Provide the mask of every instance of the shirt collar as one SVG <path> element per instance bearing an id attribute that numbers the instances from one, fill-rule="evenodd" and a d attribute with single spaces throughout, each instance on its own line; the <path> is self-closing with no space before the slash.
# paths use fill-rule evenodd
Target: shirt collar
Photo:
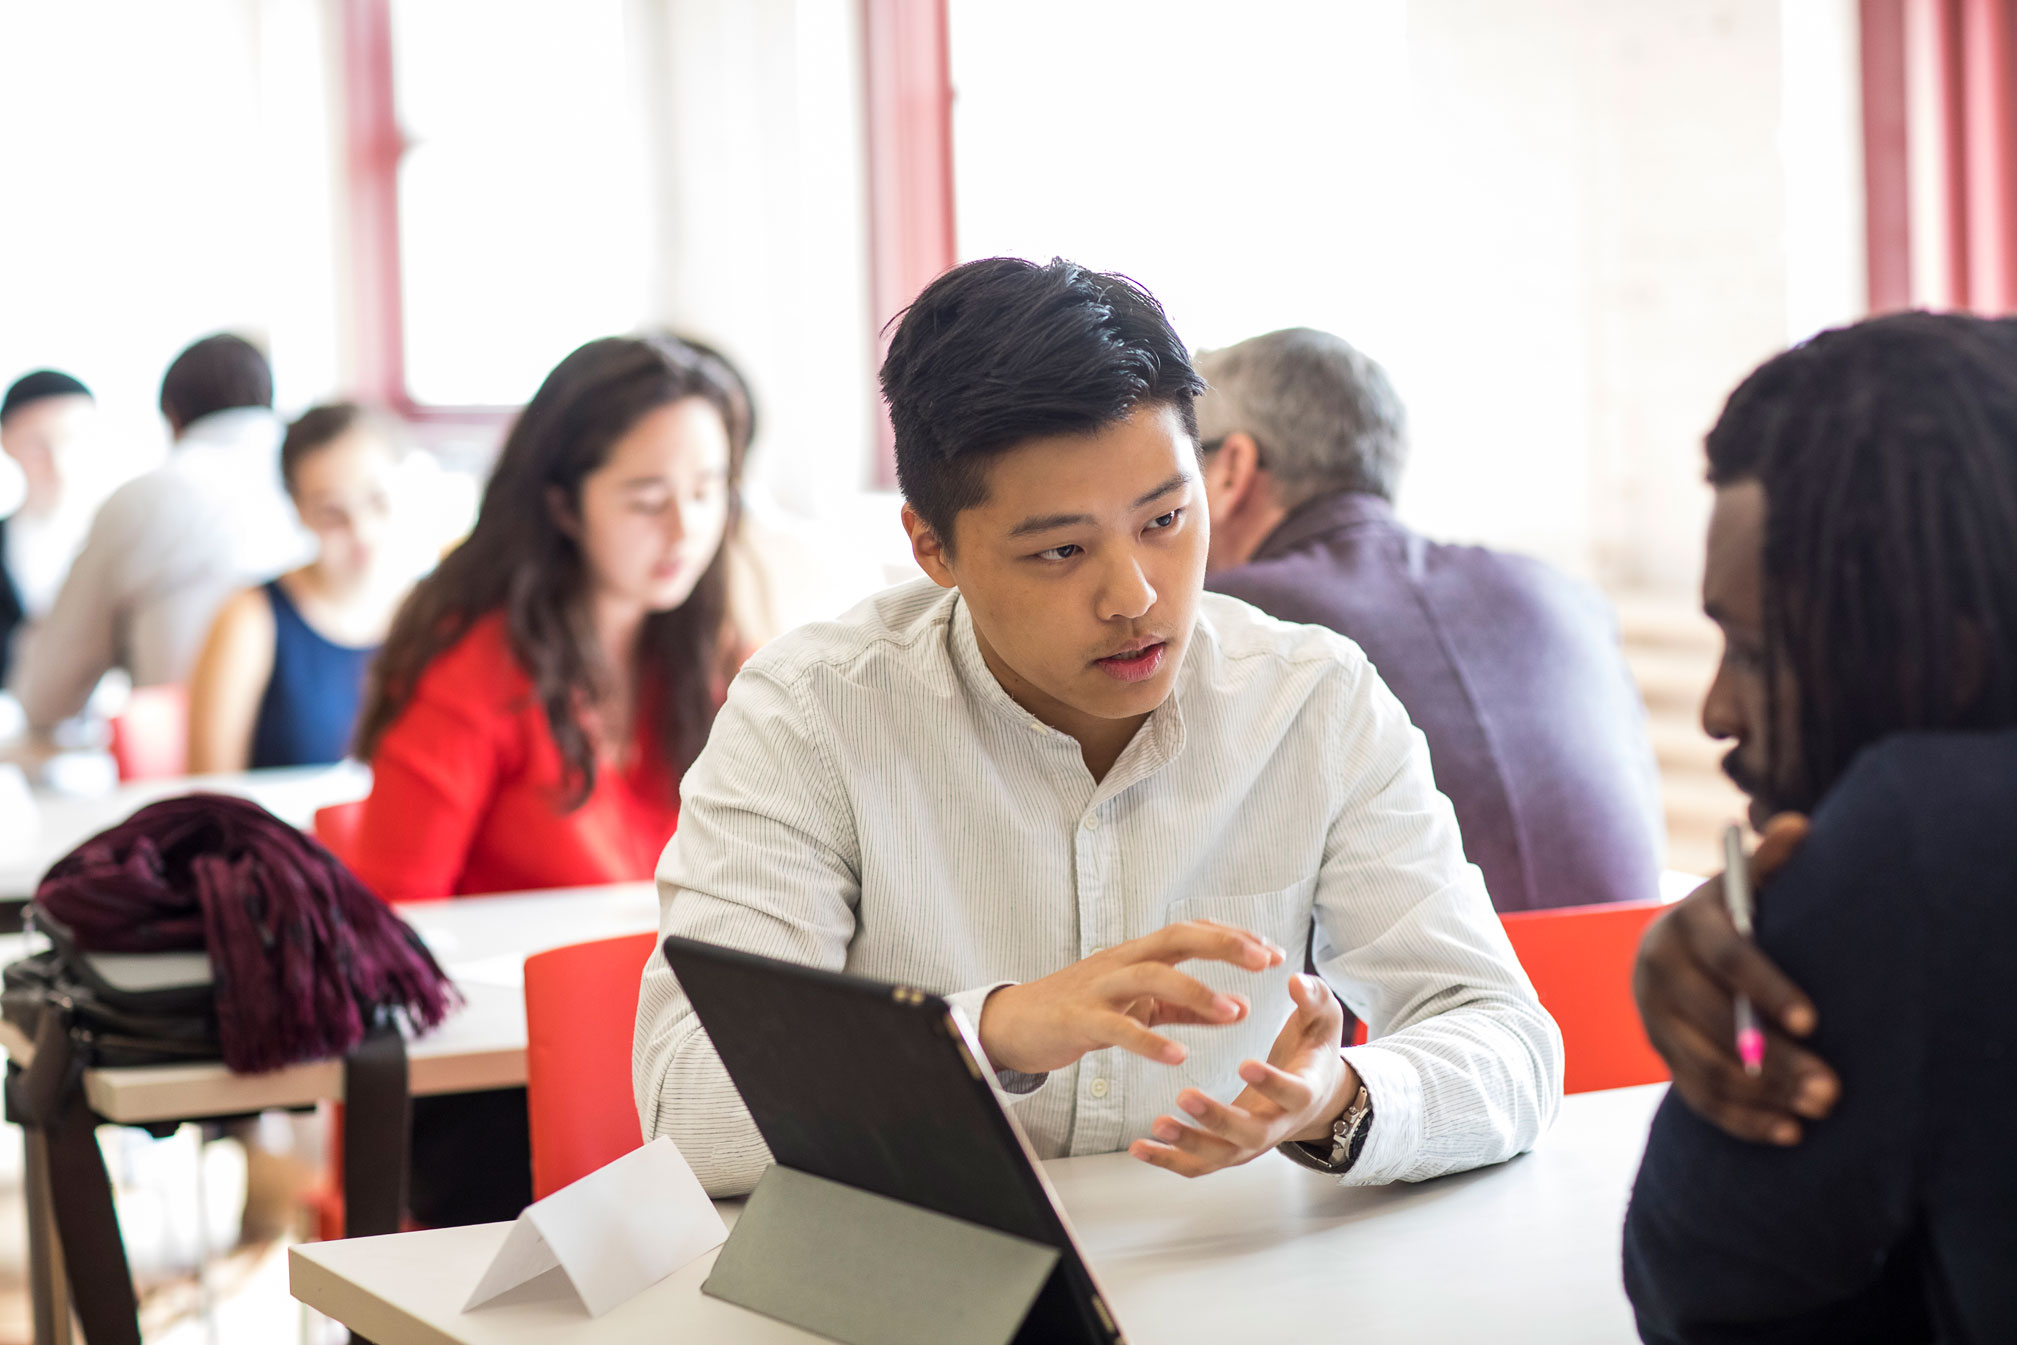
<path id="1" fill-rule="evenodd" d="M 1319 537 L 1357 527 L 1394 523 L 1394 508 L 1389 501 L 1370 493 L 1346 490 L 1326 493 L 1306 501 L 1291 510 L 1255 551 L 1251 559 L 1256 561 L 1274 558 L 1291 552 Z"/>
<path id="2" fill-rule="evenodd" d="M 278 445 L 280 433 L 280 423 L 273 410 L 257 407 L 240 407 L 212 413 L 202 417 L 186 426 L 174 447 L 177 454 L 201 446 L 271 450 Z"/>
<path id="3" fill-rule="evenodd" d="M 1159 770 L 1180 755 L 1187 737 L 1182 707 L 1186 687 L 1197 675 L 1200 660 L 1216 656 L 1216 644 L 1202 615 L 1194 623 L 1193 634 L 1170 696 L 1151 714 L 1099 786 L 1098 796 L 1108 796 Z M 992 713 L 1034 732 L 1070 741 L 1069 735 L 1061 733 L 1015 701 L 1003 688 L 981 654 L 970 610 L 961 594 L 954 592 L 949 637 L 954 672 L 969 694 Z"/>

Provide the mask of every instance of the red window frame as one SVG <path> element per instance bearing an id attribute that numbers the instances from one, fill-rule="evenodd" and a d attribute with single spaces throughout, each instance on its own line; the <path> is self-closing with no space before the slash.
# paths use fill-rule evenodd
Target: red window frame
<path id="1" fill-rule="evenodd" d="M 2017 11 L 2017 0 L 1859 0 L 1869 307 L 1873 313 L 1924 305 L 1998 315 L 2017 309 Z M 1913 262 L 1914 225 L 1934 231 L 1941 245 L 1926 252 L 1938 274 L 1916 274 Z M 1913 141 L 1930 151 L 1928 162 L 1913 162 Z"/>
<path id="2" fill-rule="evenodd" d="M 928 282 L 956 260 L 947 3 L 943 0 L 858 0 L 862 39 L 868 203 L 868 275 L 878 363 L 886 349 L 889 324 Z M 398 121 L 395 95 L 390 0 L 346 0 L 341 10 L 345 76 L 349 234 L 353 283 L 354 362 L 359 392 L 410 420 L 495 425 L 514 414 L 510 407 L 447 407 L 419 403 L 406 381 L 397 171 L 410 143 Z M 880 415 L 879 485 L 895 481 L 887 415 Z"/>
<path id="3" fill-rule="evenodd" d="M 892 321 L 930 281 L 956 261 L 951 88 L 946 0 L 861 0 L 868 206 L 869 280 L 877 366 L 886 353 Z M 894 485 L 893 439 L 885 407 L 878 401 L 877 485 Z"/>
<path id="4" fill-rule="evenodd" d="M 353 306 L 353 364 L 358 394 L 412 422 L 501 429 L 517 412 L 513 406 L 445 406 L 421 403 L 412 396 L 406 377 L 398 183 L 399 166 L 411 143 L 398 121 L 395 91 L 390 0 L 345 0 L 341 10 L 347 153 L 347 198 Z"/>

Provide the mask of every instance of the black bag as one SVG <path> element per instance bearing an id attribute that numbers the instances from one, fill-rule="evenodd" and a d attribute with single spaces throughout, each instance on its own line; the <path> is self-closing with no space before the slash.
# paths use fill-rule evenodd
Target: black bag
<path id="1" fill-rule="evenodd" d="M 43 1017 L 50 1010 L 64 1015 L 75 1055 L 84 1067 L 114 1067 L 221 1060 L 212 976 L 207 954 L 196 952 L 145 954 L 90 954 L 79 951 L 69 931 L 46 912 L 30 907 L 32 929 L 48 937 L 53 947 L 0 969 L 0 1015 L 35 1040 Z"/>
<path id="2" fill-rule="evenodd" d="M 36 904 L 29 905 L 28 925 L 49 939 L 52 947 L 0 969 L 0 1015 L 35 1043 L 27 1064 L 9 1060 L 5 1085 L 5 1118 L 31 1132 L 30 1142 L 45 1144 L 51 1202 L 71 1299 L 90 1345 L 140 1345 L 136 1299 L 95 1127 L 103 1120 L 90 1109 L 83 1082 L 85 1069 L 223 1061 L 213 970 L 208 949 L 129 953 L 84 952 L 66 926 Z M 343 1056 L 346 1115 L 343 1145 L 346 1235 L 355 1237 L 397 1232 L 405 1212 L 412 1114 L 400 1010 L 381 1006 L 368 1020 L 364 1037 Z M 142 1127 L 161 1137 L 186 1122 L 232 1119 L 220 1116 L 180 1118 Z M 226 808 L 252 807 L 229 799 Z"/>

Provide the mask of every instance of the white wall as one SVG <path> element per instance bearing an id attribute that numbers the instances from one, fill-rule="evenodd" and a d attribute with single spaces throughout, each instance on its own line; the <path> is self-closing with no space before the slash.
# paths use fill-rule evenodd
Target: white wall
<path id="1" fill-rule="evenodd" d="M 1417 210 L 1426 245 L 1419 303 L 1439 321 L 1422 326 L 1394 361 L 1416 411 L 1416 455 L 1402 504 L 1427 529 L 1542 554 L 1619 586 L 1692 587 L 1708 505 L 1698 442 L 1737 379 L 1787 340 L 1789 291 L 1784 167 L 1778 147 L 1782 83 L 1779 9 L 1747 0 L 1664 0 L 1658 4 L 1539 0 L 1508 7 L 1489 0 L 1418 0 L 1410 9 L 1411 96 L 1420 118 Z"/>
<path id="2" fill-rule="evenodd" d="M 1134 274 L 1164 299 L 1182 336 L 1204 348 L 1294 323 L 1333 329 L 1386 363 L 1412 410 L 1414 455 L 1399 501 L 1404 516 L 1431 533 L 1534 553 L 1617 587 L 1692 588 L 1706 510 L 1699 440 L 1741 374 L 1789 340 L 1862 309 L 1854 0 L 1255 0 L 1246 4 L 953 0 L 961 255 L 1061 255 Z M 1126 61 L 1087 61 L 1087 51 L 1127 52 Z"/>
<path id="3" fill-rule="evenodd" d="M 1332 327 L 1384 360 L 1411 404 L 1416 447 L 1401 506 L 1425 530 L 1535 552 L 1621 587 L 1692 587 L 1703 511 L 1698 440 L 1737 378 L 1784 342 L 1862 308 L 1854 0 L 1656 0 L 1255 0 L 1254 4 L 954 0 L 962 252 L 1063 253 L 1137 274 L 1164 297 L 1187 339 L 1209 346 L 1296 321 Z M 68 4 L 0 3 L 0 315 L 0 379 L 42 363 L 69 368 L 95 387 L 128 443 L 158 449 L 153 400 L 164 363 L 192 336 L 230 326 L 266 335 L 288 407 L 344 388 L 349 293 L 343 258 L 335 0 L 71 0 Z M 867 500 L 876 400 L 867 290 L 858 11 L 850 0 L 628 0 L 635 108 L 649 165 L 645 315 L 717 340 L 748 367 L 765 417 L 752 477 L 797 513 L 838 520 L 874 511 L 865 534 L 885 541 L 887 500 Z M 1086 51 L 1126 51 L 1128 60 L 1087 63 Z M 978 39 L 990 61 L 960 60 Z"/>
<path id="4" fill-rule="evenodd" d="M 281 403 L 298 407 L 338 381 L 337 278 L 334 197 L 335 160 L 319 6 L 312 0 L 68 0 L 0 4 L 0 363 L 0 382 L 43 364 L 66 369 L 95 389 L 114 440 L 138 457 L 159 453 L 165 437 L 154 406 L 165 366 L 189 340 L 223 328 L 247 332 L 271 344 Z"/>

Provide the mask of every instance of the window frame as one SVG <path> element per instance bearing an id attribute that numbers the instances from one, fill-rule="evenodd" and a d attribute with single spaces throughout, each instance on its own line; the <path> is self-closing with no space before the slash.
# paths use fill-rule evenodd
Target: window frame
<path id="1" fill-rule="evenodd" d="M 956 263 L 955 213 L 948 19 L 946 0 L 857 0 L 861 35 L 867 211 L 867 275 L 878 365 L 886 351 L 891 322 L 926 284 Z M 411 142 L 398 120 L 390 0 L 344 0 L 341 10 L 349 259 L 352 283 L 351 360 L 358 392 L 409 421 L 491 428 L 507 424 L 517 407 L 436 405 L 416 400 L 407 382 L 398 170 Z M 874 486 L 894 485 L 893 439 L 885 411 L 880 411 Z"/>
<path id="2" fill-rule="evenodd" d="M 894 320 L 927 284 L 957 262 L 948 9 L 946 0 L 860 0 L 868 212 L 868 280 L 877 367 L 886 355 Z M 895 486 L 894 441 L 886 407 L 878 398 L 875 485 L 885 489 Z"/>
<path id="3" fill-rule="evenodd" d="M 448 428 L 464 427 L 500 431 L 517 415 L 519 405 L 445 405 L 419 402 L 407 383 L 399 190 L 399 168 L 412 143 L 399 122 L 396 101 L 390 0 L 345 0 L 341 12 L 349 254 L 352 302 L 351 358 L 358 394 L 407 421 Z"/>

